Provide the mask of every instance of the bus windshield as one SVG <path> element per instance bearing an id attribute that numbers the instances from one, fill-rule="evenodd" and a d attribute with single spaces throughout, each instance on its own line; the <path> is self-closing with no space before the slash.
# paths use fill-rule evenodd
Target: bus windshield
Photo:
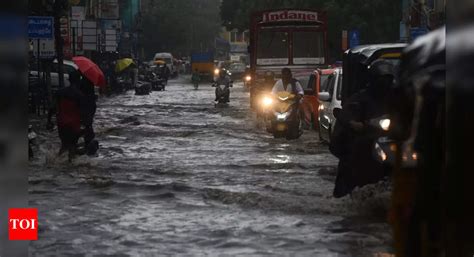
<path id="1" fill-rule="evenodd" d="M 286 32 L 266 30 L 261 30 L 258 35 L 257 52 L 257 65 L 285 65 L 289 64 L 288 43 L 288 33 Z"/>
<path id="2" fill-rule="evenodd" d="M 324 36 L 322 32 L 306 31 L 295 31 L 293 34 L 293 64 L 325 64 L 324 40 Z"/>

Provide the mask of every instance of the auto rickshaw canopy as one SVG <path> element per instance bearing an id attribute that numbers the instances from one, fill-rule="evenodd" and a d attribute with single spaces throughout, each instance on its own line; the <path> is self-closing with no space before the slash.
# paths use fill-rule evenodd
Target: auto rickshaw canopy
<path id="1" fill-rule="evenodd" d="M 398 65 L 403 49 L 408 45 L 404 43 L 394 43 L 390 44 L 385 44 L 363 45 L 347 50 L 343 56 L 343 70 L 342 103 L 354 94 L 364 88 L 368 82 L 368 69 L 372 62 L 380 58 L 389 60 L 393 60 L 394 64 Z"/>

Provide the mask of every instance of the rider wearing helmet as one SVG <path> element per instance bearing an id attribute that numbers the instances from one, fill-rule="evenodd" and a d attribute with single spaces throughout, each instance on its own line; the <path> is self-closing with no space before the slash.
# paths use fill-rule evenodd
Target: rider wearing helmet
<path id="1" fill-rule="evenodd" d="M 228 74 L 226 69 L 220 69 L 218 77 L 215 82 L 216 86 L 222 85 L 224 85 L 227 90 L 225 90 L 225 101 L 228 102 L 229 102 L 230 92 L 231 91 L 227 89 L 230 87 L 232 87 L 232 81 Z M 216 87 L 216 97 L 215 101 L 218 101 L 218 88 Z"/>
<path id="2" fill-rule="evenodd" d="M 275 94 L 278 92 L 282 91 L 286 91 L 290 92 L 295 95 L 299 99 L 301 99 L 304 95 L 304 91 L 299 81 L 293 78 L 291 70 L 288 68 L 283 68 L 281 72 L 282 74 L 282 78 L 276 82 L 274 86 L 273 85 L 272 93 Z"/>

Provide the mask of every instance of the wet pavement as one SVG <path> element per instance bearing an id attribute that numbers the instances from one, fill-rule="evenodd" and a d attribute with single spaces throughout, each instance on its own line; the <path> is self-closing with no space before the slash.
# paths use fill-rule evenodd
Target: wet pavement
<path id="1" fill-rule="evenodd" d="M 333 199 L 332 193 L 337 161 L 329 152 L 326 145 L 318 141 L 317 133 L 308 131 L 298 140 L 275 139 L 262 128 L 249 110 L 248 94 L 239 83 L 232 89 L 230 107 L 215 108 L 213 102 L 213 88 L 203 84 L 196 92 L 187 80 L 181 78 L 170 82 L 165 92 L 154 92 L 148 96 L 135 96 L 133 92 L 100 100 L 95 123 L 96 134 L 101 148 L 97 157 L 79 157 L 70 165 L 65 157 L 56 158 L 59 142 L 55 133 L 39 131 L 37 157 L 30 164 L 30 205 L 39 209 L 39 240 L 30 243 L 30 254 L 34 256 L 128 256 L 197 255 L 344 256 L 382 256 L 391 250 L 390 226 L 385 223 L 385 209 L 389 202 L 385 185 L 378 185 L 360 190 L 351 197 Z"/>

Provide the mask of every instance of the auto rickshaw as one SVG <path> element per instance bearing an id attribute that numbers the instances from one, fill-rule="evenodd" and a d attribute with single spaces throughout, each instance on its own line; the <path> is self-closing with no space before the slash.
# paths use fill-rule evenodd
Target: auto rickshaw
<path id="1" fill-rule="evenodd" d="M 343 68 L 344 72 L 343 75 L 342 98 L 342 105 L 350 97 L 365 87 L 368 81 L 368 69 L 373 61 L 381 58 L 388 60 L 398 66 L 400 59 L 402 50 L 407 46 L 407 44 L 401 43 L 394 43 L 392 44 L 385 44 L 363 45 L 347 50 L 343 56 Z"/>
<path id="2" fill-rule="evenodd" d="M 387 124 L 383 119 L 383 110 L 379 110 L 380 117 L 357 117 L 353 114 L 362 115 L 356 110 L 361 106 L 356 102 L 349 102 L 349 99 L 356 94 L 367 88 L 371 72 L 370 67 L 377 59 L 384 59 L 392 63 L 396 66 L 399 64 L 402 50 L 406 47 L 406 44 L 378 44 L 374 45 L 364 45 L 353 48 L 346 51 L 343 56 L 343 69 L 341 95 L 341 103 L 342 109 L 338 108 L 333 108 L 333 114 L 336 119 L 333 129 L 330 135 L 330 149 L 331 153 L 340 159 L 340 163 L 333 193 L 334 197 L 342 197 L 349 194 L 357 187 L 362 187 L 366 185 L 376 183 L 384 179 L 390 173 L 390 169 L 378 160 L 374 150 L 376 141 L 380 136 L 386 133 Z M 355 131 L 349 123 L 349 119 L 357 119 L 364 118 L 356 123 L 362 124 L 361 131 Z"/>

